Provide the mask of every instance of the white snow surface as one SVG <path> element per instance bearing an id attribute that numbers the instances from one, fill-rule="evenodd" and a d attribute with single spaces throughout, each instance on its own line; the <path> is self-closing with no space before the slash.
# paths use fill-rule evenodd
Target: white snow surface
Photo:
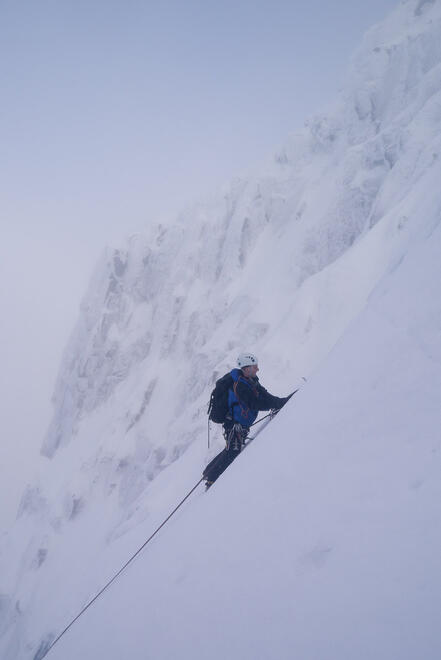
<path id="1" fill-rule="evenodd" d="M 353 60 L 348 84 L 328 113 L 309 120 L 302 134 L 291 137 L 262 176 L 234 181 L 225 192 L 182 213 L 174 225 L 156 228 L 149 236 L 131 236 L 124 247 L 106 252 L 98 265 L 62 363 L 54 397 L 54 418 L 43 444 L 39 475 L 24 493 L 13 531 L 1 538 L 0 607 L 0 657 L 9 660 L 36 660 L 51 641 L 143 542 L 199 478 L 204 465 L 223 445 L 217 430 L 210 452 L 206 448 L 206 403 L 215 378 L 230 369 L 239 350 L 249 349 L 259 355 L 263 385 L 284 396 L 307 377 L 306 385 L 206 494 L 201 487 L 128 569 L 47 655 L 59 659 L 276 658 L 336 660 L 441 658 L 441 437 L 441 262 L 441 1 L 408 0 L 368 33 Z"/>

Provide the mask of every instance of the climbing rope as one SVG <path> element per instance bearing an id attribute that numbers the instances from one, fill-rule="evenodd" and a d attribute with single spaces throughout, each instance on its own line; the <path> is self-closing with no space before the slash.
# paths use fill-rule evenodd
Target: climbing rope
<path id="1" fill-rule="evenodd" d="M 44 652 L 44 654 L 39 656 L 39 660 L 43 660 L 54 646 L 82 615 L 103 593 L 122 573 L 164 526 L 182 505 L 190 496 L 203 480 L 202 477 L 178 504 L 168 516 L 134 554 L 130 558 L 122 567 L 107 583 L 87 604 L 63 630 L 49 646 Z"/>
<path id="2" fill-rule="evenodd" d="M 105 585 L 83 608 L 70 622 L 62 631 L 49 645 L 42 654 L 38 654 L 38 660 L 43 660 L 58 642 L 73 625 L 87 610 L 110 586 L 123 572 L 129 565 L 165 525 L 196 489 L 204 479 L 203 476 L 192 488 L 159 526 L 119 570 Z M 251 426 L 258 424 L 268 418 L 268 423 L 258 429 L 253 436 L 247 439 L 245 447 L 252 442 L 273 418 L 277 414 L 278 410 L 274 410 L 255 422 Z M 289 398 L 295 394 L 298 390 L 294 391 Z"/>
<path id="3" fill-rule="evenodd" d="M 270 417 L 272 418 L 277 414 L 278 410 L 273 410 L 275 411 L 272 411 L 263 417 L 256 421 L 252 424 L 251 423 L 250 428 L 253 426 L 254 426 L 265 420 L 266 418 Z"/>
<path id="4" fill-rule="evenodd" d="M 273 419 L 275 415 L 279 412 L 280 409 L 274 409 L 267 414 L 250 425 L 250 428 L 262 422 L 268 418 Z M 208 417 L 208 449 L 210 449 L 210 420 Z M 300 390 L 298 388 L 290 394 L 286 402 L 295 394 Z M 258 434 L 256 434 L 245 444 L 247 444 Z M 306 383 L 306 378 L 303 377 L 303 379 Z"/>

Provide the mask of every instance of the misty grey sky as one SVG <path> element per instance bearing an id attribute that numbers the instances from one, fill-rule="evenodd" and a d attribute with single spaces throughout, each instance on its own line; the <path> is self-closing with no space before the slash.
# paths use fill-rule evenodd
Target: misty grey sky
<path id="1" fill-rule="evenodd" d="M 166 2 L 99 0 L 0 0 L 1 150 L 0 154 L 1 234 L 0 260 L 1 350 L 2 375 L 0 398 L 3 437 L 0 448 L 0 482 L 8 489 L 10 509 L 0 508 L 0 525 L 9 518 L 22 485 L 22 475 L 28 475 L 50 416 L 49 400 L 63 348 L 78 313 L 79 303 L 94 264 L 103 246 L 156 221 L 172 217 L 180 208 L 250 167 L 274 150 L 312 114 L 331 101 L 344 78 L 350 56 L 367 28 L 382 18 L 397 4 L 397 0 L 308 0 L 260 0 Z"/>

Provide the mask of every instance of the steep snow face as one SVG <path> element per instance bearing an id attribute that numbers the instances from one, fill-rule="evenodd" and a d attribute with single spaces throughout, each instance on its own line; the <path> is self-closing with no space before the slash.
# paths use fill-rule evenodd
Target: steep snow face
<path id="1" fill-rule="evenodd" d="M 156 658 L 171 660 L 176 658 L 262 660 L 301 658 L 323 660 L 440 659 L 441 567 L 441 479 L 441 301 L 438 294 L 441 277 L 441 207 L 420 222 L 420 234 L 399 264 L 380 279 L 366 306 L 302 390 L 206 494 L 199 491 L 101 599 L 51 651 L 54 660 L 93 660 L 99 655 L 109 660 Z M 380 223 L 353 248 L 360 258 L 383 244 L 385 228 Z M 341 266 L 338 261 L 329 268 L 331 278 Z M 384 222 L 393 231 L 393 218 Z"/>
<path id="2" fill-rule="evenodd" d="M 259 355 L 263 383 L 278 395 L 288 393 L 302 377 L 314 373 L 350 323 L 364 310 L 375 286 L 405 259 L 410 247 L 434 230 L 440 216 L 441 92 L 441 2 L 403 2 L 386 21 L 369 32 L 354 60 L 348 85 L 328 115 L 312 118 L 301 135 L 292 137 L 260 177 L 234 181 L 225 193 L 183 212 L 174 225 L 156 228 L 149 235 L 129 237 L 126 246 L 104 253 L 82 304 L 81 314 L 66 351 L 54 395 L 55 415 L 43 444 L 40 477 L 24 492 L 14 532 L 4 540 L 2 555 L 6 562 L 0 587 L 0 650 L 6 658 L 33 658 L 41 644 L 91 597 L 191 484 L 198 479 L 206 459 L 206 402 L 215 377 L 230 368 L 238 351 L 247 347 Z M 220 445 L 219 434 L 214 438 L 213 453 Z"/>
<path id="3" fill-rule="evenodd" d="M 278 155 L 271 174 L 251 180 L 235 181 L 223 196 L 184 212 L 175 226 L 156 228 L 149 237 L 131 237 L 126 248 L 105 254 L 82 307 L 82 315 L 67 352 L 56 389 L 54 420 L 42 449 L 49 458 L 77 432 L 80 419 L 108 400 L 112 393 L 142 362 L 144 375 L 136 406 L 128 412 L 127 431 L 143 420 L 147 426 L 154 407 L 152 399 L 162 380 L 157 372 L 165 370 L 169 395 L 176 392 L 178 413 L 207 389 L 214 371 L 226 368 L 242 344 L 265 347 L 271 329 L 282 321 L 302 334 L 302 343 L 307 343 L 315 320 L 285 314 L 304 282 L 343 254 L 365 232 L 406 197 L 419 178 L 425 176 L 438 156 L 440 123 L 441 45 L 439 37 L 439 3 L 406 2 L 384 22 L 370 31 L 354 60 L 350 81 L 333 114 L 311 120 L 305 133 L 294 138 Z M 288 385 L 290 377 L 279 374 L 300 363 L 295 348 L 271 357 L 273 372 Z M 315 365 L 333 344 L 348 320 L 344 318 L 315 359 Z M 169 366 L 174 370 L 179 366 L 170 393 Z M 300 372 L 313 366 L 309 355 Z"/>

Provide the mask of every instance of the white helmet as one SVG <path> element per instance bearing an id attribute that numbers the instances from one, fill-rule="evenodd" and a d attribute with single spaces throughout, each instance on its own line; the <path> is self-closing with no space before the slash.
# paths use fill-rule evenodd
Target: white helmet
<path id="1" fill-rule="evenodd" d="M 248 366 L 257 365 L 258 361 L 257 356 L 254 355 L 250 353 L 242 353 L 238 356 L 237 361 L 237 367 L 241 369 L 242 368 Z"/>

